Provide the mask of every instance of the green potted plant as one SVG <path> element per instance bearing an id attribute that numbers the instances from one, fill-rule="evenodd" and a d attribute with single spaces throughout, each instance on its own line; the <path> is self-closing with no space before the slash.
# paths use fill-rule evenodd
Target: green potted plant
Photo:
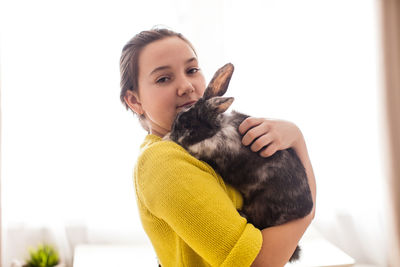
<path id="1" fill-rule="evenodd" d="M 19 261 L 15 261 L 12 263 L 12 267 L 65 267 L 65 265 L 60 263 L 59 257 L 58 253 L 53 246 L 44 244 L 40 244 L 36 249 L 30 248 L 29 251 L 30 256 L 26 263 L 20 263 Z"/>
<path id="2" fill-rule="evenodd" d="M 24 266 L 25 267 L 53 267 L 59 264 L 59 257 L 58 253 L 52 246 L 44 244 L 45 245 L 39 245 L 37 249 L 30 249 L 30 257 L 28 261 Z"/>

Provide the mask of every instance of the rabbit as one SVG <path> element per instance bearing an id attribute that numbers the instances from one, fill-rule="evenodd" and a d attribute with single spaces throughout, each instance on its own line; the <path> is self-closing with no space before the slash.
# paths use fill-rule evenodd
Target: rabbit
<path id="1" fill-rule="evenodd" d="M 305 170 L 295 151 L 291 148 L 279 151 L 269 157 L 265 158 L 250 150 L 250 146 L 244 146 L 241 142 L 242 137 L 238 130 L 239 124 L 249 116 L 235 111 L 224 113 L 233 102 L 234 97 L 222 97 L 227 90 L 234 68 L 232 64 L 228 63 L 217 71 L 206 89 L 203 96 L 193 105 L 178 113 L 172 125 L 171 130 L 163 139 L 173 141 L 185 148 L 188 152 L 198 159 L 204 161 L 214 168 L 221 176 L 225 182 L 236 188 L 243 195 L 243 206 L 240 212 L 244 217 L 258 229 L 262 229 L 303 217 L 311 212 L 313 205 L 312 197 Z M 289 261 L 299 260 L 300 255 L 300 249 L 298 245 Z"/>

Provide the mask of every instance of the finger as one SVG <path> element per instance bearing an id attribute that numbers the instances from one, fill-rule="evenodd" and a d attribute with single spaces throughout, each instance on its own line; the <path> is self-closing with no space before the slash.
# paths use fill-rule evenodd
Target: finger
<path id="1" fill-rule="evenodd" d="M 259 118 L 252 117 L 248 117 L 240 124 L 238 129 L 240 133 L 241 134 L 243 135 L 245 133 L 251 128 L 260 124 L 264 121 L 263 120 Z"/>
<path id="2" fill-rule="evenodd" d="M 268 145 L 267 148 L 266 148 L 259 153 L 260 156 L 265 157 L 269 157 L 273 155 L 277 150 L 277 145 L 274 143 L 272 143 Z"/>
<path id="3" fill-rule="evenodd" d="M 246 132 L 242 139 L 242 144 L 246 146 L 249 145 L 256 139 L 267 133 L 268 133 L 269 126 L 264 122 L 252 128 Z"/>
<path id="4" fill-rule="evenodd" d="M 268 146 L 273 140 L 273 138 L 271 134 L 267 133 L 268 134 L 265 134 L 260 137 L 251 145 L 250 149 L 254 152 L 256 152 L 260 150 L 264 147 Z"/>

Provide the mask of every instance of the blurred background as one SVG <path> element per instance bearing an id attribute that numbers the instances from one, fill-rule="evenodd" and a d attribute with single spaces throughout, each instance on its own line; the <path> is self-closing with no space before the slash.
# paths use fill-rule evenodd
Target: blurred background
<path id="1" fill-rule="evenodd" d="M 132 174 L 139 147 L 146 134 L 130 111 L 126 110 L 119 100 L 119 58 L 123 45 L 137 33 L 161 25 L 182 33 L 192 42 L 198 53 L 201 67 L 208 81 L 219 67 L 228 62 L 235 64 L 235 71 L 227 95 L 236 97 L 233 109 L 255 116 L 288 120 L 297 124 L 304 134 L 317 181 L 317 213 L 313 225 L 331 242 L 353 257 L 358 262 L 388 267 L 388 238 L 391 234 L 389 223 L 390 216 L 386 127 L 383 93 L 380 21 L 377 0 L 310 0 L 298 1 L 256 0 L 252 1 L 222 0 L 187 1 L 181 0 L 123 1 L 3 0 L 0 5 L 1 143 L 1 190 L 2 266 L 10 266 L 11 260 L 25 258 L 27 247 L 43 240 L 56 244 L 63 259 L 71 265 L 74 248 L 77 244 L 129 244 L 149 246 L 138 216 L 132 179 Z"/>

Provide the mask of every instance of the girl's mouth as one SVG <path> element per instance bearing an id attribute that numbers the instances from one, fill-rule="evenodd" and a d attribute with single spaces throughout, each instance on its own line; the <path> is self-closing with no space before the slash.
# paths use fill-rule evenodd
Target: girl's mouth
<path id="1" fill-rule="evenodd" d="M 187 102 L 184 104 L 177 107 L 178 108 L 189 107 L 196 103 L 196 101 L 191 101 Z"/>

